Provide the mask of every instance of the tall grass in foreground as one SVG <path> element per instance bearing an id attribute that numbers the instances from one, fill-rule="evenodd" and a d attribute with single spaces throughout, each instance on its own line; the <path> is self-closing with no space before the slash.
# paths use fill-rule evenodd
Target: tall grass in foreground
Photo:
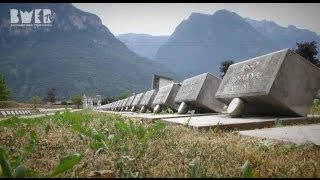
<path id="1" fill-rule="evenodd" d="M 297 145 L 239 136 L 236 132 L 225 132 L 218 129 L 212 129 L 208 131 L 194 131 L 183 126 L 165 126 L 162 122 L 144 123 L 139 120 L 126 118 L 115 114 L 110 115 L 88 111 L 72 113 L 66 110 L 63 114 L 56 113 L 56 115 L 30 119 L 21 119 L 14 117 L 0 122 L 0 161 L 1 169 L 0 173 L 2 177 L 320 177 L 320 170 L 319 166 L 320 160 L 319 154 L 320 150 L 318 146 L 311 144 Z"/>

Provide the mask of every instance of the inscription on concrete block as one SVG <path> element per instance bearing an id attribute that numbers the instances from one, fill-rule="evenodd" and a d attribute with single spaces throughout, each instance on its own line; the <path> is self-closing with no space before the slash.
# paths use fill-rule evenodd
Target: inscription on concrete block
<path id="1" fill-rule="evenodd" d="M 266 115 L 279 116 L 306 116 L 309 111 L 313 101 L 320 86 L 320 69 L 306 60 L 302 57 L 291 50 L 286 49 L 234 64 L 230 66 L 220 85 L 215 97 L 219 100 L 227 104 L 229 104 L 233 98 L 240 98 L 244 104 L 244 114 Z"/>
<path id="2" fill-rule="evenodd" d="M 194 77 L 186 79 L 181 83 L 181 86 L 175 99 L 175 102 L 179 104 L 185 101 L 187 109 L 191 110 L 195 110 L 197 113 L 206 112 L 222 112 L 224 104 L 219 101 L 214 97 L 217 90 L 218 89 L 221 82 L 221 79 L 220 79 L 209 73 L 205 73 Z"/>
<path id="3" fill-rule="evenodd" d="M 178 110 L 179 106 L 179 105 L 174 102 L 175 98 L 180 88 L 180 85 L 175 83 L 172 84 L 168 85 L 167 85 L 160 88 L 152 104 L 155 106 L 158 105 L 170 107 L 175 113 Z"/>

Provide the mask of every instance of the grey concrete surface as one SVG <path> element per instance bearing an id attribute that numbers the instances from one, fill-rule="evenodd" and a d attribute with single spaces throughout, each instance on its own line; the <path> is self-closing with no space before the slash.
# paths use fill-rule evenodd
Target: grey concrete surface
<path id="1" fill-rule="evenodd" d="M 252 130 L 240 131 L 239 134 L 241 135 L 248 136 L 271 139 L 288 142 L 292 142 L 297 144 L 301 144 L 309 142 L 312 142 L 320 145 L 320 124 L 313 124 L 311 125 L 306 125 L 290 126 L 273 128 L 263 129 Z"/>

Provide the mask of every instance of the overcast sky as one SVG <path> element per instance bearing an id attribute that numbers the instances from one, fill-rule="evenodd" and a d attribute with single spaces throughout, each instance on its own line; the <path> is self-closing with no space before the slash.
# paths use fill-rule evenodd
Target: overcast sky
<path id="1" fill-rule="evenodd" d="M 281 26 L 295 25 L 297 28 L 308 29 L 317 33 L 320 34 L 320 3 L 238 3 L 73 3 L 74 6 L 84 11 L 90 12 L 97 15 L 101 18 L 103 24 L 108 27 L 111 32 L 115 35 L 132 32 L 135 33 L 143 33 L 153 35 L 171 35 L 174 31 L 176 27 L 182 20 L 187 19 L 192 12 L 197 12 L 207 14 L 213 14 L 216 10 L 225 9 L 236 13 L 243 17 L 248 17 L 252 19 L 259 20 L 265 19 L 274 21 Z"/>

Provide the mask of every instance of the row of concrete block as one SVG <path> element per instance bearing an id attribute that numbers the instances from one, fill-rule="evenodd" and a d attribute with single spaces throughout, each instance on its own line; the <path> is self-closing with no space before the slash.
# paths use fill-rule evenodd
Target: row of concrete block
<path id="1" fill-rule="evenodd" d="M 29 115 L 31 114 L 30 110 L 7 110 L 5 111 L 0 111 L 0 114 L 5 117 L 8 116 L 23 115 Z"/>
<path id="2" fill-rule="evenodd" d="M 285 49 L 233 64 L 228 69 L 223 79 L 221 79 L 209 73 L 205 73 L 185 79 L 180 83 L 174 83 L 167 85 L 123 99 L 101 106 L 100 109 L 116 111 L 129 111 L 134 112 L 138 110 L 143 114 L 148 110 L 155 113 L 158 113 L 164 110 L 168 112 L 168 108 L 180 114 L 185 114 L 192 110 L 198 113 L 223 112 L 225 109 L 231 117 L 239 117 L 243 115 L 274 116 L 307 116 L 307 115 L 320 88 L 320 69 L 290 49 Z"/>

